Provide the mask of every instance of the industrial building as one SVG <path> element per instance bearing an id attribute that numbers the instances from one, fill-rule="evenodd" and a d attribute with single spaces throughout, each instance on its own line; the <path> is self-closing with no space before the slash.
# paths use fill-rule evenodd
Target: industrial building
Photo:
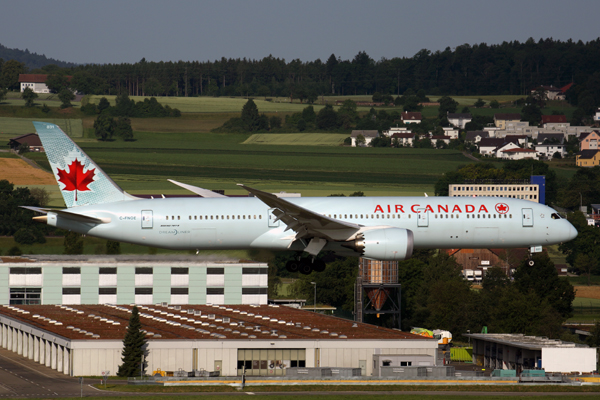
<path id="1" fill-rule="evenodd" d="M 528 200 L 536 203 L 545 204 L 545 176 L 531 176 L 529 182 L 525 181 L 481 180 L 449 185 L 449 197 L 502 197 Z"/>
<path id="2" fill-rule="evenodd" d="M 113 256 L 109 257 L 91 256 L 66 257 L 62 256 L 35 256 L 35 258 L 4 258 L 0 266 L 0 281 L 9 283 L 0 286 L 0 304 L 39 304 L 44 305 L 61 304 L 66 305 L 89 304 L 152 304 L 165 302 L 171 304 L 267 304 L 268 269 L 265 263 L 216 262 L 202 261 L 199 257 L 172 256 L 167 260 L 160 257 L 128 256 Z"/>
<path id="3" fill-rule="evenodd" d="M 392 359 L 409 366 L 436 365 L 438 345 L 436 340 L 399 331 L 322 315 L 285 306 L 268 305 L 158 305 L 139 305 L 141 323 L 148 339 L 147 354 L 145 358 L 146 372 L 192 370 L 219 371 L 222 376 L 240 376 L 245 369 L 246 375 L 269 376 L 283 376 L 287 367 L 304 367 L 360 368 L 363 376 L 370 376 L 377 370 L 379 361 L 388 367 Z M 105 373 L 115 375 L 121 362 L 122 343 L 133 305 L 2 305 L 0 309 L 0 344 L 4 348 L 71 376 L 87 376 Z M 379 355 L 397 355 L 403 357 L 383 357 Z"/>
<path id="4" fill-rule="evenodd" d="M 467 334 L 465 336 L 470 337 L 473 345 L 473 363 L 486 368 L 515 370 L 519 373 L 526 369 L 543 369 L 547 372 L 558 373 L 590 373 L 596 370 L 597 362 L 597 349 L 585 345 L 540 337 L 528 336 L 521 334 Z"/>

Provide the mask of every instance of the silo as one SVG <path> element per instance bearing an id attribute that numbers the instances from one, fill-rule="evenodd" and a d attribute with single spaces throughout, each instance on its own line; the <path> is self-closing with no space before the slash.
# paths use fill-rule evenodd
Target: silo
<path id="1" fill-rule="evenodd" d="M 401 286 L 398 282 L 398 263 L 394 261 L 383 261 L 359 258 L 359 272 L 355 288 L 355 320 L 363 322 L 363 314 L 377 314 L 377 318 L 381 314 L 395 314 L 398 318 L 398 326 L 400 326 L 400 304 Z M 385 310 L 384 307 L 388 299 L 390 300 Z M 365 293 L 367 298 L 365 302 L 364 298 Z"/>

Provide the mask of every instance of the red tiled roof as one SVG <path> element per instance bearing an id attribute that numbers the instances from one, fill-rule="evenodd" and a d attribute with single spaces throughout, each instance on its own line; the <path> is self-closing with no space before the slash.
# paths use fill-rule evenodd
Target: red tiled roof
<path id="1" fill-rule="evenodd" d="M 575 83 L 570 83 L 564 86 L 560 89 L 562 93 L 566 93 L 573 85 Z"/>
<path id="2" fill-rule="evenodd" d="M 49 75 L 45 74 L 19 74 L 19 78 L 18 79 L 19 83 L 25 82 L 30 83 L 45 83 Z M 67 79 L 70 81 L 72 77 L 73 76 L 67 76 Z"/>
<path id="3" fill-rule="evenodd" d="M 404 120 L 422 120 L 422 114 L 419 112 L 403 112 L 401 115 L 401 119 Z"/>
<path id="4" fill-rule="evenodd" d="M 549 123 L 566 123 L 567 121 L 566 116 L 564 115 L 542 115 L 542 124 Z"/>
<path id="5" fill-rule="evenodd" d="M 392 138 L 414 138 L 415 136 L 415 134 L 413 133 L 394 133 L 392 136 Z"/>

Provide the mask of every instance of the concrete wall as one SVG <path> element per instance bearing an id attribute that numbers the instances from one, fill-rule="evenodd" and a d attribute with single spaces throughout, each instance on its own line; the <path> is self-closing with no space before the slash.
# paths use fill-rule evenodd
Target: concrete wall
<path id="1" fill-rule="evenodd" d="M 548 372 L 557 372 L 566 373 L 570 372 L 589 373 L 596 370 L 597 360 L 597 355 L 596 348 L 542 348 L 542 367 Z"/>

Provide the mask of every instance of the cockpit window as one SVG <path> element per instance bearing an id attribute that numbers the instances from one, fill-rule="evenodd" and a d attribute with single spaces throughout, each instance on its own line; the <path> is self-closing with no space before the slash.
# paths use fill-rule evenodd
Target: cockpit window
<path id="1" fill-rule="evenodd" d="M 551 216 L 552 219 L 561 219 L 560 215 L 557 213 L 552 213 Z"/>

